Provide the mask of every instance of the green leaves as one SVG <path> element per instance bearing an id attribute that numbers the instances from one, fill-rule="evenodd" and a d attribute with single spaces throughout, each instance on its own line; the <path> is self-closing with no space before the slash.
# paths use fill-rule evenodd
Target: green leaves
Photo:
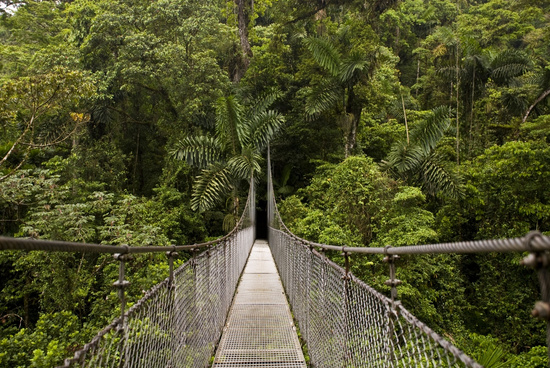
<path id="1" fill-rule="evenodd" d="M 215 163 L 210 165 L 207 169 L 203 169 L 200 175 L 196 178 L 191 203 L 192 209 L 196 211 L 203 212 L 211 208 L 226 194 L 232 189 L 231 170 L 225 165 Z"/>
<path id="2" fill-rule="evenodd" d="M 283 116 L 274 110 L 267 110 L 272 103 L 280 96 L 279 92 L 273 91 L 262 96 L 249 107 L 242 106 L 235 95 L 218 99 L 216 106 L 216 138 L 206 136 L 192 137 L 182 140 L 172 152 L 175 159 L 185 160 L 191 165 L 198 167 L 206 167 L 196 179 L 191 202 L 193 209 L 202 212 L 212 209 L 216 204 L 220 203 L 226 194 L 237 188 L 240 180 L 249 180 L 253 174 L 260 172 L 261 152 L 281 128 L 285 120 Z"/>
<path id="3" fill-rule="evenodd" d="M 462 193 L 460 177 L 452 172 L 443 156 L 437 153 L 436 148 L 451 125 L 449 108 L 442 106 L 432 110 L 428 116 L 417 124 L 411 131 L 409 144 L 404 140 L 394 143 L 384 165 L 388 169 L 393 170 L 397 175 L 413 185 L 420 185 L 428 194 L 435 195 L 439 193 L 455 198 L 460 197 Z"/>
<path id="4" fill-rule="evenodd" d="M 340 55 L 334 45 L 334 43 L 326 39 L 313 37 L 308 38 L 304 38 L 304 42 L 307 48 L 308 48 L 319 65 L 328 71 L 332 75 L 330 76 L 336 77 L 339 73 L 341 68 L 341 64 Z"/>
<path id="5" fill-rule="evenodd" d="M 196 137 L 187 137 L 177 143 L 175 148 L 172 151 L 172 157 L 178 160 L 185 160 L 190 165 L 202 168 L 208 167 L 206 166 L 221 159 L 223 149 L 216 138 L 205 136 L 200 136 Z"/>

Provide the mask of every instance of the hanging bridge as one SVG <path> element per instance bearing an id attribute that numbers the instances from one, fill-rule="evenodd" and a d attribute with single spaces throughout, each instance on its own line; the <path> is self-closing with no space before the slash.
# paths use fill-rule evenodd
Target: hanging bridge
<path id="1" fill-rule="evenodd" d="M 547 321 L 550 317 L 550 285 L 547 269 L 549 263 L 550 238 L 534 232 L 522 238 L 400 247 L 370 248 L 354 248 L 312 243 L 297 237 L 286 228 L 278 213 L 272 188 L 270 163 L 268 157 L 268 241 L 256 240 L 255 188 L 252 180 L 245 210 L 236 227 L 225 237 L 202 244 L 162 247 L 149 246 L 143 247 L 116 246 L 8 238 L 0 238 L 0 250 L 22 250 L 112 253 L 119 263 L 119 280 L 113 284 L 120 290 L 121 314 L 64 362 L 60 367 L 166 367 L 215 367 L 219 368 L 248 367 L 267 368 L 300 367 L 482 367 L 478 363 L 412 315 L 398 300 L 395 261 L 400 255 L 415 254 L 510 252 L 530 252 L 524 263 L 538 270 L 543 300 L 537 303 L 534 312 Z M 166 252 L 170 268 L 168 277 L 148 291 L 143 298 L 127 309 L 124 289 L 129 285 L 125 278 L 125 265 L 133 254 Z M 349 270 L 350 256 L 357 254 L 382 254 L 389 267 L 390 296 L 385 296 L 354 276 Z M 345 267 L 341 267 L 322 254 L 324 250 L 340 251 L 345 258 Z M 174 270 L 173 261 L 179 250 L 194 254 L 186 263 Z M 307 347 L 307 365 L 301 346 Z"/>

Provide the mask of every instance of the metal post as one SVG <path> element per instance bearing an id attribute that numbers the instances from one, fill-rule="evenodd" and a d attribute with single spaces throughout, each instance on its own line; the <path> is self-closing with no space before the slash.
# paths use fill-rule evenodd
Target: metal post
<path id="1" fill-rule="evenodd" d="M 400 303 L 397 299 L 397 286 L 401 284 L 400 280 L 396 279 L 396 274 L 395 263 L 400 257 L 397 255 L 392 255 L 388 254 L 388 250 L 392 247 L 387 245 L 384 249 L 385 256 L 383 261 L 389 264 L 390 279 L 385 282 L 385 285 L 391 286 L 391 303 L 388 318 L 389 319 L 388 324 L 388 354 L 393 367 L 397 366 L 397 361 L 392 342 L 394 338 L 395 329 L 394 324 L 399 315 L 398 307 Z"/>
<path id="2" fill-rule="evenodd" d="M 118 290 L 118 294 L 121 304 L 121 318 L 120 327 L 123 328 L 125 327 L 125 310 L 126 304 L 125 293 L 125 289 L 129 286 L 130 282 L 124 279 L 125 277 L 125 261 L 131 260 L 131 256 L 129 254 L 115 253 L 114 258 L 119 261 L 119 277 L 118 281 L 114 282 L 113 284 Z M 126 244 L 126 248 L 128 251 L 128 247 Z"/>
<path id="3" fill-rule="evenodd" d="M 344 256 L 345 268 L 345 273 L 342 277 L 344 282 L 343 294 L 344 322 L 344 345 L 342 346 L 343 350 L 343 366 L 347 366 L 350 362 L 350 353 L 348 348 L 350 336 L 349 335 L 351 321 L 350 320 L 350 278 L 351 280 L 350 271 L 350 265 L 349 252 L 343 251 L 342 255 Z"/>
<path id="4" fill-rule="evenodd" d="M 169 290 L 171 291 L 173 288 L 173 282 L 174 274 L 173 276 L 174 264 L 174 257 L 179 255 L 178 254 L 178 253 L 174 251 L 169 251 L 165 253 L 168 258 L 169 268 Z"/>
<path id="5" fill-rule="evenodd" d="M 550 263 L 550 255 L 548 251 L 533 251 L 532 244 L 533 239 L 542 237 L 540 231 L 532 231 L 525 236 L 523 240 L 527 248 L 531 249 L 530 254 L 521 261 L 521 264 L 536 270 L 538 275 L 541 292 L 541 301 L 537 301 L 532 312 L 533 317 L 546 321 L 547 325 L 547 347 L 550 346 L 550 273 L 549 269 Z M 548 355 L 550 361 L 550 349 Z"/>
<path id="6" fill-rule="evenodd" d="M 384 249 L 385 253 L 385 257 L 384 257 L 383 261 L 389 264 L 390 279 L 385 282 L 385 285 L 391 286 L 391 292 L 392 308 L 395 309 L 395 303 L 397 299 L 397 288 L 402 282 L 396 278 L 395 262 L 401 258 L 397 255 L 392 255 L 388 254 L 388 251 L 391 246 L 386 246 Z"/>

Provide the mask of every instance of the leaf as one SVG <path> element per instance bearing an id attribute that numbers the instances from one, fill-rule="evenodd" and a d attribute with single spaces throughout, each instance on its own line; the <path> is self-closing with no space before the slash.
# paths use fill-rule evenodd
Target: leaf
<path id="1" fill-rule="evenodd" d="M 357 52 L 352 52 L 349 57 L 342 63 L 339 69 L 339 75 L 338 75 L 340 82 L 345 83 L 351 80 L 354 76 L 357 71 L 365 71 L 370 65 L 370 61 L 366 58 L 364 54 Z"/>
<path id="2" fill-rule="evenodd" d="M 200 168 L 204 168 L 214 162 L 221 160 L 222 156 L 222 148 L 219 142 L 212 137 L 202 136 L 196 137 L 188 137 L 178 142 L 176 148 L 171 153 L 172 157 L 179 160 L 184 160 L 189 164 Z"/>
<path id="3" fill-rule="evenodd" d="M 336 48 L 329 40 L 321 38 L 305 38 L 304 42 L 306 46 L 312 54 L 314 59 L 316 60 L 319 65 L 329 71 L 332 76 L 334 77 L 338 76 L 340 69 L 341 62 L 340 61 L 340 56 Z"/>
<path id="4" fill-rule="evenodd" d="M 411 140 L 421 146 L 423 150 L 428 151 L 433 150 L 444 134 L 449 128 L 451 123 L 450 116 L 450 111 L 448 107 L 444 106 L 440 106 L 431 110 L 431 114 L 416 127 L 411 132 Z"/>
<path id="5" fill-rule="evenodd" d="M 247 134 L 249 137 L 249 143 L 259 151 L 263 150 L 267 145 L 271 139 L 275 137 L 275 136 L 281 128 L 285 121 L 284 116 L 273 110 L 269 110 L 255 115 L 250 120 Z"/>
<path id="6" fill-rule="evenodd" d="M 243 131 L 243 109 L 234 96 L 220 97 L 216 104 L 216 135 L 220 142 L 224 144 L 230 150 L 232 154 L 237 154 L 242 143 L 240 138 L 245 135 Z"/>
<path id="7" fill-rule="evenodd" d="M 328 110 L 338 103 L 341 100 L 343 91 L 341 87 L 338 85 L 329 81 L 313 88 L 306 98 L 305 110 L 307 115 L 312 116 L 316 115 Z"/>
<path id="8" fill-rule="evenodd" d="M 193 191 L 191 202 L 192 209 L 196 211 L 203 212 L 212 208 L 224 195 L 232 189 L 231 174 L 227 165 L 217 163 L 209 165 L 206 169 L 203 169 L 201 174 L 197 177 Z"/>
<path id="9" fill-rule="evenodd" d="M 261 168 L 259 164 L 262 158 L 255 150 L 249 147 L 245 147 L 241 155 L 232 157 L 229 161 L 227 166 L 232 174 L 236 177 L 244 180 L 249 179 L 253 173 L 261 172 Z"/>

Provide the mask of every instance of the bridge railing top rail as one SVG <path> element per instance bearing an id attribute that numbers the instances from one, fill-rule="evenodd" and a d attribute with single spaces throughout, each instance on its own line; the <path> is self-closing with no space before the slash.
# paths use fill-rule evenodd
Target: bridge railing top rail
<path id="1" fill-rule="evenodd" d="M 534 252 L 540 252 L 550 250 L 550 237 L 543 235 L 537 231 L 530 232 L 526 236 L 522 237 L 507 239 L 484 240 L 453 242 L 434 244 L 402 246 L 398 247 L 387 246 L 385 247 L 353 247 L 322 244 L 302 239 L 291 232 L 282 221 L 280 223 L 286 232 L 291 236 L 300 242 L 311 247 L 327 250 L 339 251 L 343 253 L 372 254 L 397 255 L 416 254 L 447 254 L 451 253 L 456 254 L 481 253 L 498 252 L 521 252 L 525 251 Z"/>
<path id="2" fill-rule="evenodd" d="M 251 196 L 249 195 L 242 214 L 239 221 L 229 233 L 222 237 L 206 242 L 189 245 L 151 246 L 108 245 L 104 244 L 85 243 L 51 240 L 43 240 L 28 238 L 13 238 L 0 236 L 0 251 L 7 250 L 48 251 L 59 252 L 105 253 L 112 254 L 132 254 L 177 252 L 184 250 L 192 251 L 210 247 L 220 243 L 232 236 L 233 234 L 241 229 L 246 217 L 246 213 L 250 206 Z"/>

